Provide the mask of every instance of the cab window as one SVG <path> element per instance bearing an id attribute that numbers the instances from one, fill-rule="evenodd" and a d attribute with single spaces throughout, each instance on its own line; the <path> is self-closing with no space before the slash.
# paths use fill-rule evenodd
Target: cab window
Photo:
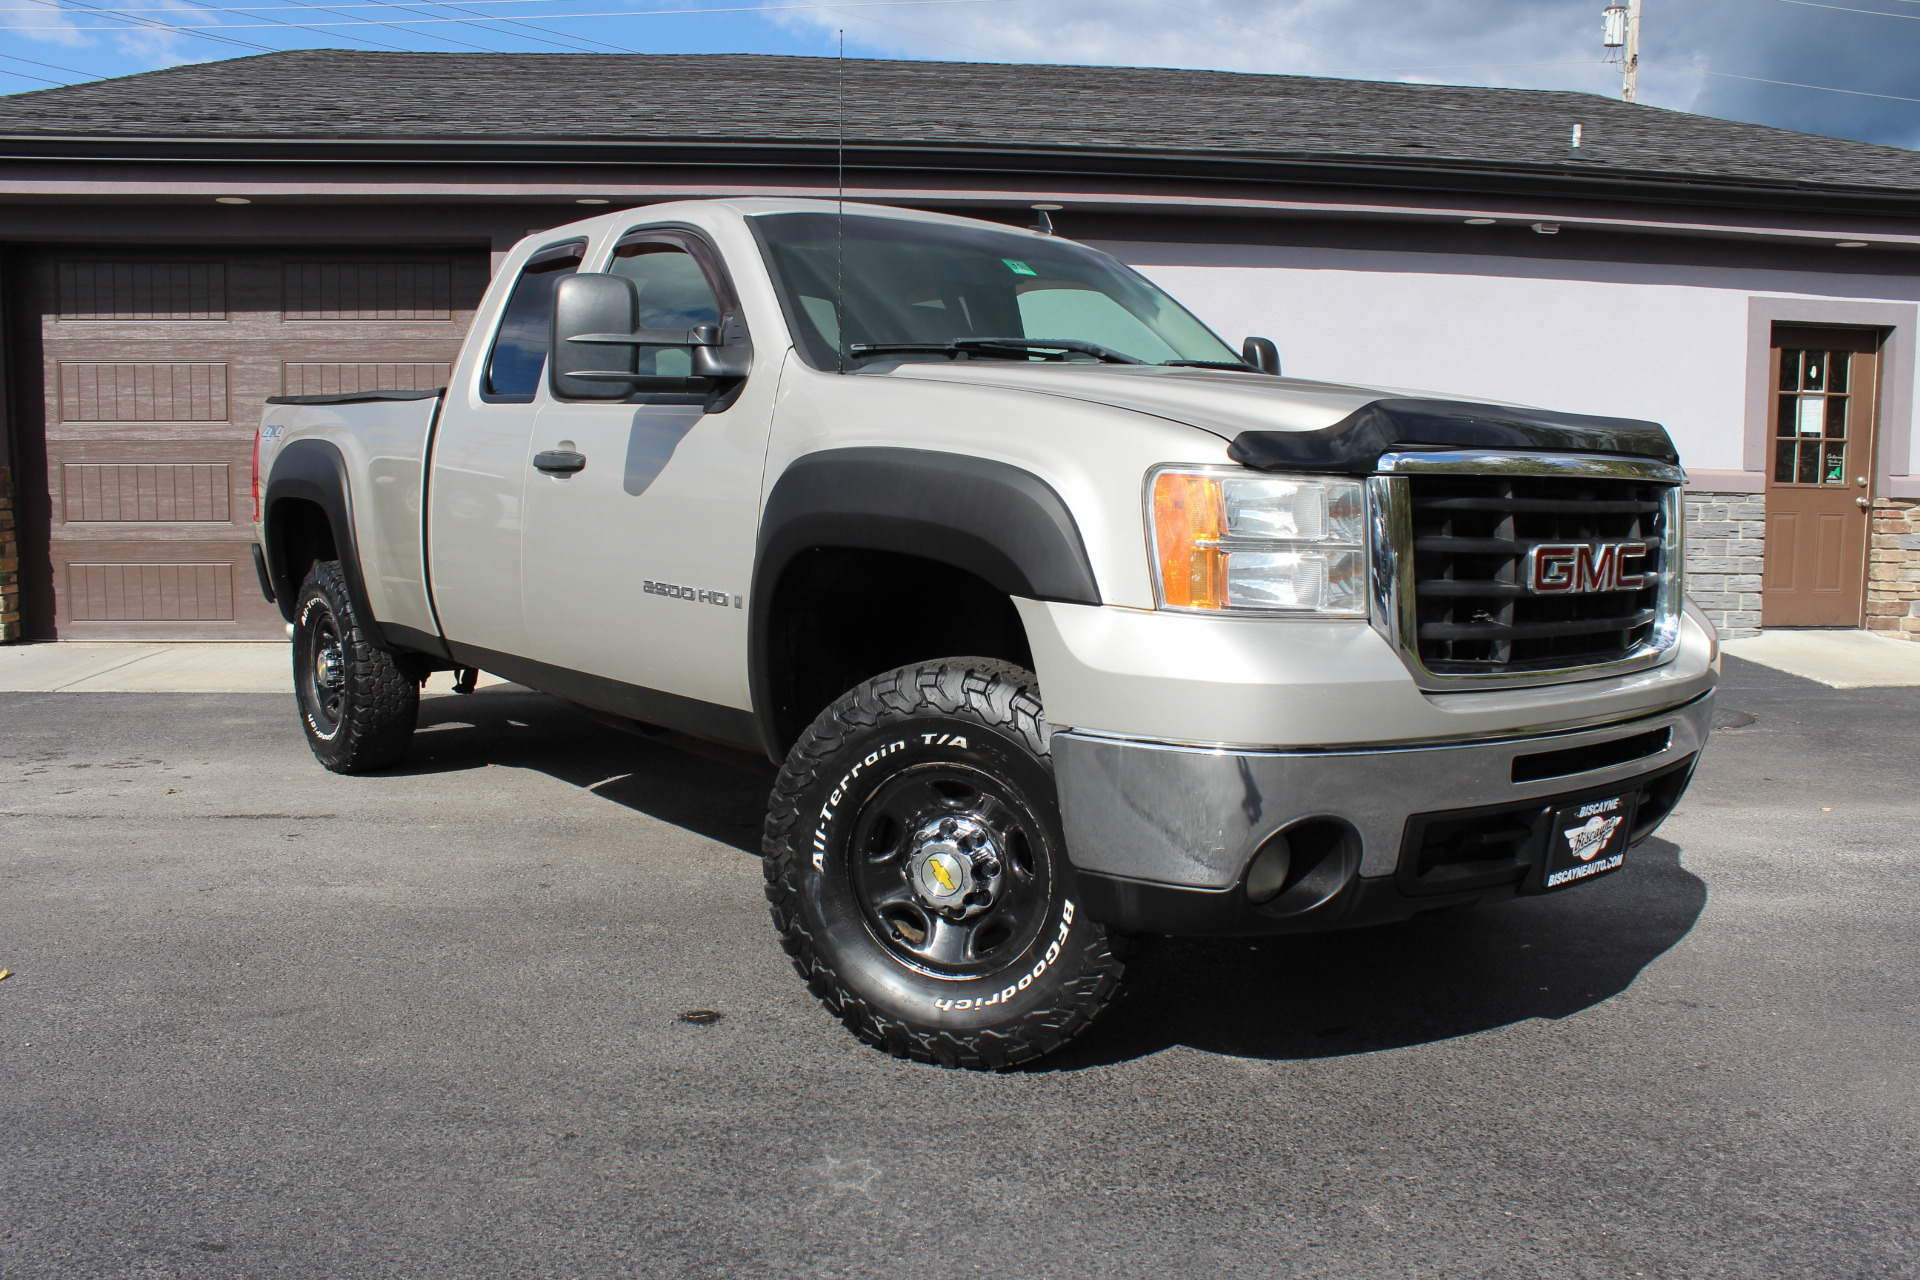
<path id="1" fill-rule="evenodd" d="M 633 281 L 639 294 L 639 326 L 644 329 L 688 330 L 701 325 L 719 325 L 723 310 L 699 261 L 683 245 L 660 240 L 644 240 L 618 245 L 608 271 Z M 639 372 L 667 377 L 685 377 L 691 374 L 691 349 L 682 347 L 641 348 Z"/>
<path id="2" fill-rule="evenodd" d="M 491 400 L 532 401 L 544 367 L 549 340 L 555 287 L 559 279 L 578 271 L 586 248 L 584 240 L 545 248 L 528 261 L 515 283 L 485 367 L 482 392 Z"/>

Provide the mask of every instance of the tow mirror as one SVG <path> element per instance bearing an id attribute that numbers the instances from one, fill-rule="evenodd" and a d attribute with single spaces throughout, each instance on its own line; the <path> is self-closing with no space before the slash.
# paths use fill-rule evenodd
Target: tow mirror
<path id="1" fill-rule="evenodd" d="M 1260 372 L 1277 376 L 1281 374 L 1281 363 L 1276 344 L 1270 339 L 1262 337 L 1248 337 L 1243 344 L 1242 355 L 1243 360 Z"/>
<path id="2" fill-rule="evenodd" d="M 563 278 L 556 287 L 549 365 L 554 396 L 574 400 L 623 400 L 636 390 L 692 390 L 695 380 L 743 379 L 750 369 L 751 349 L 739 317 L 729 317 L 725 326 L 703 325 L 687 330 L 649 330 L 637 328 L 640 297 L 632 279 L 603 273 L 582 273 Z M 639 350 L 648 347 L 687 348 L 691 356 L 688 376 L 668 376 L 640 371 Z"/>
<path id="3" fill-rule="evenodd" d="M 637 327 L 638 293 L 630 279 L 604 274 L 574 274 L 561 279 L 556 286 L 549 365 L 553 395 L 569 399 L 622 400 L 631 394 L 637 374 L 637 347 L 590 340 L 628 334 Z"/>

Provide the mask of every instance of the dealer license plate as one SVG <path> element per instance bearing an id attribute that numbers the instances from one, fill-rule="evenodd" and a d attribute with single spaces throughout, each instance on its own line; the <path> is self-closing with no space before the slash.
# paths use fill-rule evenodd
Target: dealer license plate
<path id="1" fill-rule="evenodd" d="M 1548 890 L 1565 888 L 1618 869 L 1623 863 L 1631 830 L 1637 792 L 1583 802 L 1556 810 L 1552 824 L 1543 887 Z"/>

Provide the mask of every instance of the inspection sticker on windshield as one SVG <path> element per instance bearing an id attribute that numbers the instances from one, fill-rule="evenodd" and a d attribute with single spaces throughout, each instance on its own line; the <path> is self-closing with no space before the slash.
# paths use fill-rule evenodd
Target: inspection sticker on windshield
<path id="1" fill-rule="evenodd" d="M 1025 262 L 1011 259 L 1003 259 L 1004 263 L 1016 274 L 1032 276 L 1039 274 Z"/>

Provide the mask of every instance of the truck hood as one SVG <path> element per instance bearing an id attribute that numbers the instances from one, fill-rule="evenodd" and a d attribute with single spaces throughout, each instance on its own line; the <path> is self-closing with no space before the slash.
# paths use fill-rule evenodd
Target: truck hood
<path id="1" fill-rule="evenodd" d="M 1428 393 L 1395 388 L 1369 387 L 1223 370 L 1117 365 L 1030 365 L 1009 361 L 904 362 L 879 376 L 984 386 L 1062 397 L 1147 414 L 1191 426 L 1229 440 L 1249 431 L 1314 431 L 1328 428 L 1376 400 L 1393 397 L 1426 397 Z"/>
<path id="2" fill-rule="evenodd" d="M 1278 378 L 1258 373 L 1156 366 L 1034 364 L 968 361 L 949 364 L 903 363 L 879 376 L 926 381 L 959 382 L 1068 398 L 1154 416 L 1209 432 L 1229 441 L 1228 457 L 1256 470 L 1299 470 L 1370 474 L 1387 451 L 1410 447 L 1537 450 L 1637 457 L 1675 465 L 1679 458 L 1665 429 L 1654 422 L 1563 413 L 1483 400 L 1464 401 L 1404 390 Z"/>

